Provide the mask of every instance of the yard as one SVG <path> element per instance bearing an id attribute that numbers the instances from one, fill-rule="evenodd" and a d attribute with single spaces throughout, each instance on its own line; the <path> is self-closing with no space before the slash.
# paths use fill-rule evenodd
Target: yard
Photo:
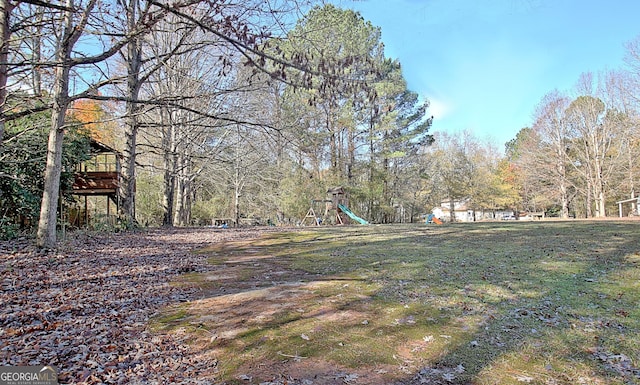
<path id="1" fill-rule="evenodd" d="M 27 247 L 1 247 L 2 269 L 1 361 L 3 365 L 52 364 L 60 368 L 62 383 L 123 383 L 346 384 L 640 384 L 640 227 L 638 222 L 608 221 L 570 221 L 566 222 L 508 222 L 441 225 L 399 225 L 313 228 L 282 230 L 239 230 L 190 229 L 79 237 L 52 256 L 39 254 Z"/>
<path id="2" fill-rule="evenodd" d="M 640 234 L 636 223 L 596 222 L 477 224 L 430 227 L 405 226 L 332 227 L 293 233 L 271 233 L 256 240 L 221 243 L 199 251 L 217 268 L 205 274 L 190 274 L 180 277 L 176 284 L 195 285 L 203 289 L 198 300 L 170 307 L 152 320 L 151 329 L 160 333 L 188 333 L 193 347 L 217 362 L 217 375 L 230 383 L 295 383 L 324 384 L 345 383 L 382 384 L 396 383 L 463 384 L 549 383 L 619 384 L 640 382 Z"/>

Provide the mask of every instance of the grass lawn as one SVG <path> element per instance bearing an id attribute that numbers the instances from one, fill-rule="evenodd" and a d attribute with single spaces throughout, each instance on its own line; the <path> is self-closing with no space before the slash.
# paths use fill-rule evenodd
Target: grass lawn
<path id="1" fill-rule="evenodd" d="M 217 358 L 217 376 L 227 384 L 270 383 L 330 384 L 334 383 L 363 384 L 640 384 L 640 224 L 632 222 L 574 221 L 566 222 L 520 222 L 431 225 L 385 225 L 309 228 L 303 231 L 270 233 L 257 240 L 227 243 L 199 251 L 215 265 L 214 273 L 184 275 L 175 285 L 194 285 L 202 289 L 200 299 L 167 308 L 152 320 L 151 329 L 158 333 L 188 333 L 193 348 L 203 355 Z"/>

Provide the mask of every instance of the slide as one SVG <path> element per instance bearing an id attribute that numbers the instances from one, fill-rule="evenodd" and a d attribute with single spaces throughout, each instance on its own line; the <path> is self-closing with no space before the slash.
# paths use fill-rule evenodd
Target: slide
<path id="1" fill-rule="evenodd" d="M 364 225 L 369 224 L 369 222 L 355 215 L 350 209 L 345 206 L 341 204 L 338 204 L 338 208 L 352 219 L 357 222 Z"/>
<path id="2" fill-rule="evenodd" d="M 427 225 L 429 223 L 434 223 L 440 225 L 442 224 L 442 221 L 439 219 L 433 214 L 429 214 L 427 217 L 426 221 Z"/>

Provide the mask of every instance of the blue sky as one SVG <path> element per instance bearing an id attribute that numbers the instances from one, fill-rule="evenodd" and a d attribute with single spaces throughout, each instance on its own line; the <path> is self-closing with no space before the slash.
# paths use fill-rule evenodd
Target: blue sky
<path id="1" fill-rule="evenodd" d="M 521 128 L 531 125 L 533 111 L 543 95 L 555 89 L 569 92 L 584 72 L 598 72 L 623 68 L 624 45 L 640 35 L 640 1 L 634 0 L 374 0 L 355 1 L 338 0 L 335 4 L 358 11 L 367 20 L 380 27 L 387 57 L 400 59 L 410 89 L 431 101 L 431 114 L 435 117 L 433 130 L 451 132 L 470 130 L 477 138 L 491 140 L 502 150 L 504 143 L 513 138 Z"/>

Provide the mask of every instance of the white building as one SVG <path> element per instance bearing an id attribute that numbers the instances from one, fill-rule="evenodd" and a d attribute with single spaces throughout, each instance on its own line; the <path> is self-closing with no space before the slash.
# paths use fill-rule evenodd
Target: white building
<path id="1" fill-rule="evenodd" d="M 470 203 L 470 199 L 466 198 L 458 201 L 454 201 L 454 211 L 455 221 L 460 222 L 470 222 L 488 220 L 508 220 L 515 219 L 515 214 L 513 210 L 499 209 L 481 209 L 473 208 Z M 432 212 L 436 217 L 444 221 L 450 221 L 451 217 L 450 211 L 451 207 L 449 200 L 443 200 L 439 206 L 434 208 Z"/>

